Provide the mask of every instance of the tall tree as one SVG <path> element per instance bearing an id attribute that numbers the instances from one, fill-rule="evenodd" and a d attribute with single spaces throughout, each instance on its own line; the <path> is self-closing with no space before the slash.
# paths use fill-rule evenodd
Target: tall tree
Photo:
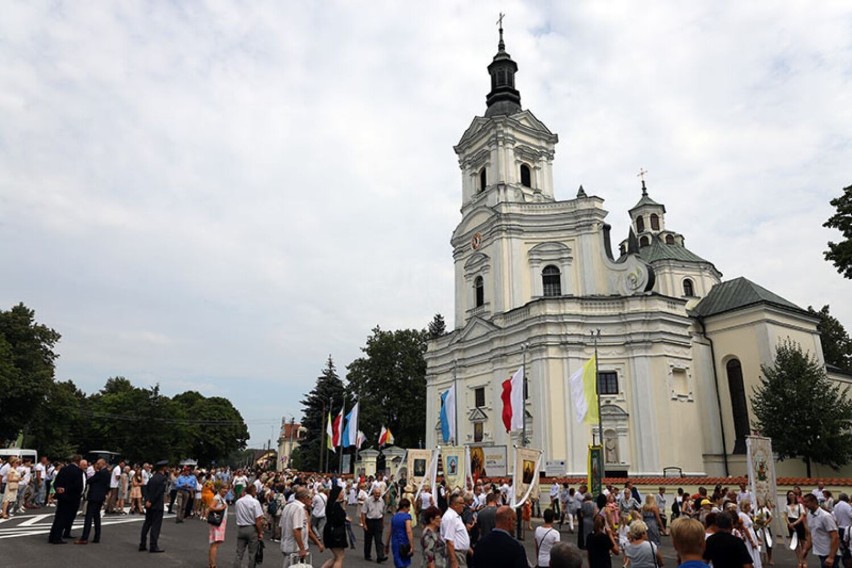
<path id="1" fill-rule="evenodd" d="M 829 305 L 825 305 L 818 312 L 809 305 L 808 310 L 813 316 L 820 318 L 820 322 L 817 327 L 820 334 L 825 362 L 847 372 L 852 373 L 852 340 L 839 320 L 831 315 Z"/>
<path id="2" fill-rule="evenodd" d="M 436 313 L 433 319 L 429 324 L 428 329 L 430 339 L 435 339 L 442 336 L 446 333 L 446 324 L 444 318 L 440 313 Z"/>
<path id="3" fill-rule="evenodd" d="M 302 425 L 306 428 L 307 432 L 305 439 L 300 445 L 301 469 L 308 471 L 320 471 L 320 451 L 325 452 L 326 444 L 326 437 L 327 417 L 330 412 L 333 418 L 341 409 L 345 393 L 344 385 L 337 372 L 330 354 L 325 366 L 317 380 L 314 388 L 301 402 L 303 409 Z M 347 401 L 347 408 L 351 408 L 351 404 Z"/>
<path id="4" fill-rule="evenodd" d="M 32 413 L 45 401 L 54 379 L 54 362 L 58 355 L 52 350 L 61 337 L 56 331 L 35 321 L 35 312 L 21 303 L 6 311 L 0 310 L 0 410 L 0 441 L 16 438 L 21 430 L 25 430 L 32 417 Z"/>
<path id="5" fill-rule="evenodd" d="M 777 346 L 774 361 L 771 366 L 763 365 L 760 385 L 755 388 L 752 403 L 756 419 L 755 428 L 772 439 L 773 449 L 781 459 L 800 457 L 806 461 L 807 475 L 811 477 L 811 462 L 824 464 L 836 469 L 848 463 L 852 457 L 852 403 L 849 399 L 847 389 L 842 389 L 828 378 L 823 367 L 814 356 L 803 352 L 801 346 L 791 341 L 787 341 Z"/>
<path id="6" fill-rule="evenodd" d="M 181 444 L 189 447 L 188 456 L 195 458 L 200 464 L 224 464 L 232 453 L 245 448 L 249 435 L 248 429 L 240 413 L 229 400 L 221 397 L 213 397 L 207 398 L 195 391 L 188 391 L 173 397 L 172 401 L 180 407 L 183 415 L 189 417 L 185 424 L 186 444 Z"/>
<path id="7" fill-rule="evenodd" d="M 41 454 L 53 458 L 64 459 L 83 450 L 81 446 L 87 435 L 89 421 L 88 410 L 88 400 L 84 393 L 72 381 L 52 382 L 48 390 L 44 403 L 36 407 L 33 411 L 24 446 L 34 448 Z"/>
<path id="8" fill-rule="evenodd" d="M 382 425 L 389 427 L 395 438 L 395 444 L 404 447 L 416 447 L 423 436 L 426 419 L 426 365 L 424 357 L 429 335 L 427 331 L 410 329 L 393 331 L 382 331 L 377 325 L 362 351 L 364 355 L 351 363 L 347 368 L 348 392 L 361 403 L 360 425 L 368 440 L 368 445 L 375 444 Z"/>
<path id="9" fill-rule="evenodd" d="M 829 202 L 836 209 L 836 213 L 829 218 L 822 226 L 840 230 L 844 240 L 837 243 L 827 242 L 828 250 L 824 252 L 825 259 L 832 262 L 839 273 L 846 278 L 852 279 L 852 184 L 844 189 L 842 195 Z"/>

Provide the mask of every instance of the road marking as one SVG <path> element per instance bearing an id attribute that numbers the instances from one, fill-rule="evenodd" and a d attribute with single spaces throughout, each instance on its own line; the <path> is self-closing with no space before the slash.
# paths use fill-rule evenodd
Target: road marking
<path id="1" fill-rule="evenodd" d="M 26 527 L 34 525 L 42 520 L 54 516 L 51 514 L 41 514 L 33 516 L 32 518 L 26 520 L 18 525 L 18 527 Z"/>

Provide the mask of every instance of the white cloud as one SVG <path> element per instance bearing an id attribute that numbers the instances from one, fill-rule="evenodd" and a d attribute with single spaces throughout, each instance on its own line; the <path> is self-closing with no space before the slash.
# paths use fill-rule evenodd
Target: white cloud
<path id="1" fill-rule="evenodd" d="M 310 387 L 330 352 L 341 370 L 357 355 L 372 327 L 424 326 L 436 311 L 453 320 L 452 263 L 448 237 L 459 219 L 460 181 L 453 147 L 474 115 L 483 113 L 488 80 L 485 68 L 496 48 L 495 10 L 490 3 L 218 3 L 29 3 L 4 6 L 0 39 L 0 259 L 8 269 L 0 288 L 0 306 L 23 301 L 63 335 L 58 373 L 94 391 L 116 373 L 176 392 L 198 384 L 229 397 L 255 421 L 298 412 L 301 394 Z M 763 6 L 665 2 L 651 5 L 630 2 L 546 3 L 513 1 L 505 4 L 507 48 L 518 63 L 522 102 L 560 136 L 554 173 L 559 198 L 572 198 L 579 184 L 605 199 L 617 236 L 627 232 L 626 210 L 640 197 L 635 172 L 647 168 L 651 195 L 668 206 L 667 225 L 686 234 L 688 245 L 730 277 L 742 274 L 801 305 L 830 303 L 839 319 L 852 328 L 847 282 L 821 259 L 826 241 L 836 237 L 820 226 L 831 213 L 828 201 L 850 183 L 848 167 L 852 127 L 850 9 L 846 2 L 778 2 Z M 251 428 L 260 442 L 268 436 L 265 425 Z"/>

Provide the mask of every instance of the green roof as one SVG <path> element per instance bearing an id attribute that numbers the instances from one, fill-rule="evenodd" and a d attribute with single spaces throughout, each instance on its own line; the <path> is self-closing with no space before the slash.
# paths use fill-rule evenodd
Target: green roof
<path id="1" fill-rule="evenodd" d="M 673 260 L 713 264 L 708 261 L 700 257 L 681 245 L 675 244 L 667 244 L 659 240 L 658 236 L 651 237 L 651 244 L 644 246 L 640 246 L 638 253 L 641 259 L 650 263 L 661 260 Z"/>
<path id="2" fill-rule="evenodd" d="M 800 312 L 806 312 L 802 308 L 743 277 L 721 283 L 713 287 L 708 295 L 700 301 L 694 309 L 697 314 L 705 317 L 736 310 L 759 304 L 768 304 L 783 308 Z"/>

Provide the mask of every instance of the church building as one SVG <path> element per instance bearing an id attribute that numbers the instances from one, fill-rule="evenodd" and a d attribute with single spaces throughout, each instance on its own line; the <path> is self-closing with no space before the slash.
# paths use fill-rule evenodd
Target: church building
<path id="1" fill-rule="evenodd" d="M 452 331 L 430 342 L 428 349 L 426 448 L 442 444 L 439 420 L 440 393 L 457 385 L 458 445 L 506 446 L 521 445 L 521 431 L 506 433 L 502 420 L 501 383 L 524 365 L 526 377 L 526 434 L 529 447 L 543 449 L 543 463 L 564 461 L 565 475 L 586 475 L 587 445 L 598 442 L 598 426 L 576 422 L 568 378 L 598 351 L 605 465 L 608 476 L 659 476 L 671 468 L 685 475 L 745 475 L 745 439 L 754 420 L 750 397 L 760 378 L 760 365 L 773 362 L 776 345 L 790 338 L 823 362 L 816 320 L 808 312 L 761 286 L 742 277 L 725 281 L 715 264 L 685 247 L 685 236 L 676 229 L 690 224 L 685 211 L 668 219 L 665 205 L 654 200 L 643 179 L 639 201 L 628 212 L 632 224 L 628 237 L 613 244 L 603 198 L 587 194 L 581 186 L 572 199 L 557 199 L 552 172 L 558 136 L 528 109 L 523 109 L 516 81 L 518 66 L 506 51 L 501 28 L 497 53 L 488 67 L 490 86 L 484 116 L 476 116 L 455 147 L 461 171 L 461 219 L 451 238 L 455 271 L 455 321 Z M 778 475 L 804 475 L 804 464 L 798 459 L 778 463 Z M 815 465 L 814 475 L 829 475 L 830 468 Z M 852 377 L 829 373 L 834 380 L 852 382 Z"/>

